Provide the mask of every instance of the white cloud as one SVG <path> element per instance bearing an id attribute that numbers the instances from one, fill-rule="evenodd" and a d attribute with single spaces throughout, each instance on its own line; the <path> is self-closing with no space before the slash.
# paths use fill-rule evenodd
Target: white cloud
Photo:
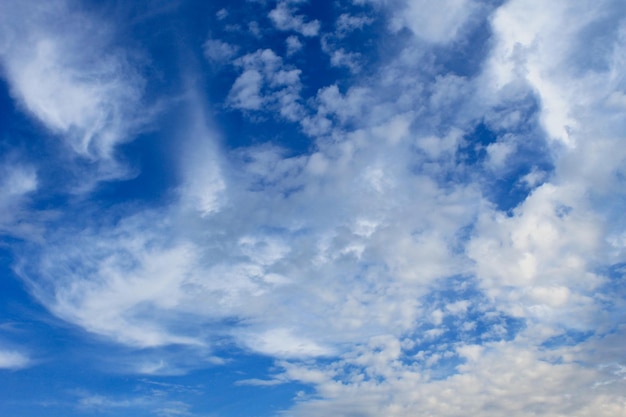
<path id="1" fill-rule="evenodd" d="M 28 209 L 29 202 L 39 187 L 39 179 L 36 170 L 32 165 L 19 161 L 17 157 L 8 157 L 0 163 L 0 232 L 10 234 L 16 236 L 35 238 L 39 232 L 38 227 L 26 220 L 31 220 L 31 216 Z"/>
<path id="2" fill-rule="evenodd" d="M 294 15 L 294 8 L 290 5 L 297 2 L 286 0 L 282 0 L 277 3 L 276 8 L 269 12 L 269 17 L 277 29 L 284 31 L 294 31 L 299 33 L 304 36 L 309 37 L 317 36 L 320 29 L 320 23 L 316 20 L 305 22 L 305 15 Z"/>
<path id="3" fill-rule="evenodd" d="M 208 39 L 203 46 L 204 53 L 207 58 L 212 61 L 219 63 L 225 63 L 235 56 L 238 50 L 237 47 L 223 41 L 216 39 Z"/>
<path id="4" fill-rule="evenodd" d="M 460 33 L 466 23 L 474 17 L 473 15 L 479 11 L 479 7 L 477 3 L 470 0 L 447 0 L 435 2 L 424 0 L 404 0 L 397 2 L 391 2 L 384 0 L 364 0 L 360 2 L 368 2 L 385 6 L 389 8 L 392 14 L 390 26 L 393 31 L 398 31 L 403 28 L 407 28 L 420 38 L 428 42 L 439 44 L 444 44 L 455 40 Z"/>
<path id="5" fill-rule="evenodd" d="M 278 56 L 270 49 L 260 49 L 253 53 L 247 54 L 237 59 L 234 64 L 243 69 L 243 73 L 236 79 L 229 93 L 227 101 L 230 106 L 243 110 L 264 111 L 277 110 L 281 117 L 291 121 L 298 120 L 303 111 L 300 101 L 300 91 L 301 87 L 300 76 L 301 72 L 299 69 L 290 67 L 284 64 L 282 58 Z"/>
<path id="6" fill-rule="evenodd" d="M 185 104 L 188 108 L 188 119 L 183 128 L 178 134 L 182 143 L 179 163 L 185 183 L 179 189 L 180 204 L 183 208 L 195 210 L 204 217 L 220 210 L 226 202 L 225 195 L 226 181 L 222 172 L 222 165 L 220 161 L 221 154 L 219 146 L 219 136 L 207 118 L 205 109 L 196 95 L 192 91 L 188 100 Z"/>
<path id="7" fill-rule="evenodd" d="M 358 16 L 351 15 L 347 13 L 343 13 L 337 18 L 336 25 L 337 36 L 344 36 L 349 33 L 353 31 L 362 29 L 363 27 L 372 23 L 373 19 L 370 17 L 362 15 Z"/>
<path id="8" fill-rule="evenodd" d="M 590 67 L 574 55 L 589 19 L 604 18 L 591 3 L 514 0 L 504 3 L 492 17 L 493 46 L 481 73 L 474 78 L 435 72 L 426 43 L 452 43 L 473 17 L 474 3 L 458 1 L 440 3 L 410 2 L 395 15 L 399 26 L 407 26 L 417 35 L 373 76 L 346 86 L 334 84 L 318 89 L 309 113 L 300 102 L 301 73 L 267 48 L 242 56 L 234 64 L 242 71 L 229 92 L 228 105 L 245 111 L 274 113 L 299 124 L 316 141 L 310 154 L 294 156 L 274 145 L 252 146 L 228 153 L 219 148 L 203 114 L 191 114 L 189 152 L 178 199 L 162 209 L 132 213 L 118 223 L 82 230 L 60 227 L 50 233 L 48 246 L 23 254 L 22 274 L 32 285 L 36 296 L 55 314 L 87 330 L 133 346 L 189 345 L 207 356 L 213 341 L 227 339 L 250 351 L 277 359 L 278 374 L 264 380 L 248 379 L 239 384 L 268 385 L 290 380 L 312 385 L 315 396 L 303 395 L 288 416 L 357 415 L 517 416 L 540 415 L 612 416 L 625 413 L 623 360 L 624 327 L 603 308 L 610 304 L 622 315 L 623 300 L 603 287 L 611 279 L 602 269 L 626 260 L 626 223 L 623 219 L 624 107 L 618 92 L 623 90 L 624 30 L 615 35 L 604 66 Z M 526 95 L 537 95 L 541 127 L 531 132 L 552 138 L 545 143 L 554 172 L 535 166 L 513 184 L 525 183 L 528 196 L 506 214 L 485 197 L 481 175 L 495 176 L 520 159 L 523 137 L 500 135 L 499 129 L 515 129 L 525 124 L 523 111 L 497 110 Z M 499 140 L 486 146 L 486 159 L 460 160 L 460 150 L 483 116 Z M 573 346 L 549 346 L 548 341 L 572 331 L 597 333 Z M 289 3 L 280 2 L 274 24 L 296 31 Z M 169 369 L 169 361 L 153 357 L 141 362 L 142 372 L 159 373 Z M 579 7 L 590 7 L 593 13 L 580 13 Z M 453 277 L 461 283 L 445 287 Z"/>
<path id="9" fill-rule="evenodd" d="M 330 56 L 330 63 L 332 67 L 347 67 L 352 72 L 357 74 L 361 68 L 360 61 L 362 56 L 358 53 L 346 51 L 344 48 L 336 48 L 328 43 L 326 38 L 322 38 L 322 49 Z"/>
<path id="10" fill-rule="evenodd" d="M 422 415 L 455 416 L 466 413 L 486 417 L 503 415 L 522 416 L 534 413 L 542 415 L 612 416 L 626 411 L 623 393 L 623 382 L 616 385 L 592 389 L 593 383 L 608 377 L 605 373 L 592 369 L 585 369 L 573 362 L 553 364 L 543 359 L 540 352 L 511 344 L 491 344 L 486 349 L 473 345 L 460 346 L 457 351 L 467 362 L 459 367 L 460 373 L 441 380 L 432 380 L 416 365 L 397 361 L 398 350 L 388 351 L 386 346 L 378 355 L 358 358 L 367 366 L 360 375 L 357 371 L 349 371 L 352 361 L 345 360 L 345 368 L 333 366 L 324 369 L 321 376 L 315 380 L 317 390 L 315 398 L 306 397 L 287 413 L 300 417 L 328 415 L 349 415 L 357 413 L 364 416 L 386 415 L 391 416 Z M 387 373 L 382 379 L 375 378 L 377 368 Z M 303 363 L 299 368 L 309 369 Z"/>
<path id="11" fill-rule="evenodd" d="M 142 93 L 144 82 L 131 63 L 130 56 L 109 46 L 113 35 L 109 29 L 82 13 L 72 10 L 63 1 L 53 1 L 46 4 L 10 1 L 3 9 L 0 36 L 0 56 L 11 93 L 27 111 L 53 133 L 59 135 L 71 150 L 78 156 L 99 162 L 98 171 L 90 174 L 97 178 L 121 177 L 126 174 L 122 166 L 116 162 L 114 153 L 116 145 L 131 140 L 133 135 L 149 118 L 151 111 L 142 105 Z"/>
<path id="12" fill-rule="evenodd" d="M 22 275 L 32 283 L 36 296 L 57 315 L 92 332 L 110 337 L 121 343 L 144 347 L 180 344 L 210 348 L 212 337 L 199 330 L 208 323 L 239 317 L 243 324 L 213 337 L 232 337 L 248 349 L 275 357 L 328 356 L 344 343 L 360 341 L 383 330 L 397 335 L 410 330 L 420 318 L 419 299 L 435 280 L 463 271 L 463 262 L 453 251 L 456 229 L 470 220 L 474 214 L 455 208 L 465 206 L 464 201 L 475 197 L 461 189 L 441 195 L 431 180 L 407 176 L 402 147 L 396 155 L 380 152 L 389 145 L 373 134 L 350 139 L 340 147 L 350 152 L 343 157 L 334 146 L 322 150 L 324 160 L 336 161 L 323 169 L 305 170 L 309 158 L 285 158 L 272 149 L 252 149 L 229 183 L 222 207 L 209 213 L 172 210 L 138 213 L 112 228 L 81 232 L 60 230 L 48 240 L 55 243 L 38 254 L 38 264 L 24 265 Z M 206 150 L 194 148 L 201 161 L 211 156 Z M 282 190 L 304 187 L 286 199 Z M 406 197 L 404 202 L 387 198 L 399 192 Z M 185 208 L 188 194 L 183 188 L 180 204 Z M 196 176 L 210 184 L 210 176 Z M 162 366 L 157 359 L 153 373 Z M 357 187 L 359 194 L 346 192 Z"/>
<path id="13" fill-rule="evenodd" d="M 499 141 L 488 145 L 486 149 L 488 156 L 488 160 L 486 164 L 489 168 L 493 170 L 497 170 L 501 169 L 506 166 L 507 159 L 515 150 L 515 144 L 510 142 L 503 141 Z"/>
<path id="14" fill-rule="evenodd" d="M 331 349 L 320 345 L 313 341 L 295 335 L 289 329 L 281 328 L 266 331 L 261 333 L 245 334 L 241 336 L 244 344 L 254 351 L 274 357 L 283 358 L 302 358 L 324 356 L 329 356 L 333 353 Z"/>
<path id="15" fill-rule="evenodd" d="M 604 107 L 604 101 L 621 82 L 611 76 L 619 63 L 613 55 L 594 57 L 605 61 L 606 66 L 589 66 L 589 57 L 577 55 L 584 47 L 582 34 L 610 17 L 605 13 L 610 3 L 594 4 L 571 2 L 555 2 L 546 10 L 537 1 L 519 1 L 507 2 L 492 17 L 496 43 L 485 70 L 484 90 L 496 94 L 521 79 L 533 86 L 541 102 L 541 123 L 553 143 L 555 172 L 549 179 L 545 173 L 535 169 L 521 179 L 530 187 L 537 187 L 510 217 L 495 213 L 485 213 L 478 223 L 476 234 L 468 247 L 468 253 L 476 262 L 478 276 L 482 279 L 485 290 L 509 306 L 512 313 L 555 327 L 590 329 L 596 326 L 594 316 L 599 308 L 594 292 L 607 279 L 596 271 L 597 266 L 622 261 L 624 252 L 620 249 L 609 258 L 606 243 L 608 232 L 606 226 L 607 218 L 598 213 L 611 213 L 618 208 L 611 205 L 617 185 L 614 174 L 625 158 L 617 139 L 621 125 Z M 499 149 L 499 142 L 489 146 L 490 163 L 502 166 L 512 154 L 507 148 Z M 616 51 L 624 48 L 624 40 L 614 33 L 610 50 Z M 610 220 L 614 231 L 624 229 L 623 222 Z"/>
<path id="16" fill-rule="evenodd" d="M 30 358 L 26 355 L 22 353 L 17 351 L 11 350 L 0 349 L 0 369 L 8 369 L 12 370 L 19 369 L 29 366 L 31 362 Z"/>
<path id="17" fill-rule="evenodd" d="M 21 197 L 34 191 L 37 189 L 37 173 L 30 167 L 15 166 L 3 164 L 2 166 L 3 174 L 3 180 L 0 187 L 3 200 L 2 204 L 8 204 L 10 199 Z"/>
<path id="18" fill-rule="evenodd" d="M 286 39 L 287 55 L 291 55 L 297 52 L 302 49 L 303 45 L 297 36 L 293 35 L 291 36 L 290 36 Z"/>
<path id="19" fill-rule="evenodd" d="M 216 12 L 216 16 L 219 20 L 223 20 L 228 17 L 229 13 L 227 9 L 223 8 L 219 10 Z"/>
<path id="20" fill-rule="evenodd" d="M 239 76 L 233 85 L 229 95 L 229 100 L 234 107 L 247 110 L 260 110 L 263 103 L 263 98 L 261 95 L 261 90 L 263 79 L 262 75 L 256 70 L 251 69 L 246 71 L 241 75 Z"/>

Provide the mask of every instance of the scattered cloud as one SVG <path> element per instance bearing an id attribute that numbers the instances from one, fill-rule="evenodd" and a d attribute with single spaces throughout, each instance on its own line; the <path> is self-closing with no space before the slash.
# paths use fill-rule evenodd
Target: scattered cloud
<path id="1" fill-rule="evenodd" d="M 337 19 L 336 24 L 337 36 L 344 36 L 352 31 L 359 30 L 373 22 L 373 18 L 365 15 L 351 15 L 347 13 L 342 13 Z"/>
<path id="2" fill-rule="evenodd" d="M 320 22 L 316 20 L 305 22 L 305 15 L 296 15 L 293 5 L 301 2 L 300 1 L 286 0 L 282 0 L 277 3 L 276 8 L 270 11 L 269 16 L 270 19 L 276 28 L 282 31 L 294 31 L 306 37 L 313 37 L 318 35 L 320 28 Z"/>
<path id="3" fill-rule="evenodd" d="M 253 53 L 247 54 L 237 59 L 234 64 L 243 70 L 232 86 L 227 101 L 234 108 L 243 110 L 258 111 L 277 110 L 281 117 L 291 121 L 298 120 L 302 112 L 299 95 L 301 87 L 300 76 L 301 70 L 285 65 L 282 58 L 277 55 L 270 49 L 260 49 Z"/>
<path id="4" fill-rule="evenodd" d="M 626 412 L 623 343 L 625 302 L 626 222 L 624 218 L 624 81 L 623 72 L 626 26 L 612 16 L 626 16 L 626 9 L 618 1 L 589 2 L 520 0 L 484 4 L 468 1 L 354 1 L 359 10 L 342 11 L 328 24 L 305 16 L 300 0 L 247 5 L 270 15 L 263 37 L 236 41 L 216 33 L 197 50 L 211 61 L 225 65 L 213 103 L 205 103 L 202 81 L 188 82 L 171 138 L 177 182 L 168 199 L 158 205 L 124 205 L 123 201 L 79 206 L 84 219 L 50 222 L 41 241 L 26 241 L 15 249 L 16 270 L 33 296 L 55 316 L 133 351 L 116 367 L 129 374 L 193 378 L 185 372 L 217 366 L 226 370 L 232 358 L 264 358 L 263 365 L 232 378 L 235 389 L 271 391 L 306 386 L 280 414 L 298 417 L 334 415 L 385 416 L 428 415 L 526 416 L 535 415 L 615 416 Z M 21 52 L 5 42 L 0 49 L 13 97 L 49 130 L 61 136 L 75 154 L 99 161 L 115 161 L 115 148 L 131 138 L 137 118 L 124 106 L 139 107 L 143 77 L 132 72 L 124 54 L 107 53 L 96 63 L 72 59 L 76 35 L 33 26 Z M 42 186 L 37 165 L 7 159 L 0 182 L 0 206 L 22 213 Z M 192 415 L 193 407 L 174 398 L 160 403 L 156 396 L 118 397 L 85 393 L 78 402 L 86 409 L 118 409 L 149 406 L 162 415 Z M 388 29 L 376 34 L 380 54 L 373 59 L 367 46 L 351 44 L 349 36 L 373 23 L 370 13 L 388 20 Z M 26 355 L 0 351 L 0 368 L 16 369 L 30 363 Z M 83 99 L 57 105 L 57 85 Z M 47 88 L 28 90 L 18 67 Z M 482 50 L 470 72 L 464 51 Z M 7 229 L 21 216 L 7 213 L 0 222 Z M 316 35 L 319 56 L 310 57 Z M 583 48 L 588 38 L 598 49 Z M 218 22 L 230 16 L 221 9 Z M 110 123 L 98 123 L 103 112 Z"/>
<path id="5" fill-rule="evenodd" d="M 236 55 L 237 51 L 237 47 L 216 39 L 208 39 L 204 44 L 204 53 L 207 58 L 212 61 L 219 63 L 224 63 L 228 62 Z"/>
<path id="6" fill-rule="evenodd" d="M 303 45 L 302 43 L 297 36 L 293 35 L 291 36 L 290 36 L 286 39 L 287 55 L 291 55 L 297 52 L 302 49 Z"/>

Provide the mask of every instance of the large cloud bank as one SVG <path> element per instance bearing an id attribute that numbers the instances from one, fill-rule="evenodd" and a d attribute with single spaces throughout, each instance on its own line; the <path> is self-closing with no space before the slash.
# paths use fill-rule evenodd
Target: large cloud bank
<path id="1" fill-rule="evenodd" d="M 166 204 L 126 208 L 82 221 L 51 220 L 39 238 L 27 239 L 17 252 L 17 270 L 35 298 L 57 317 L 117 343 L 144 349 L 150 355 L 126 372 L 174 374 L 201 367 L 226 344 L 275 359 L 276 367 L 263 378 L 240 383 L 264 386 L 298 381 L 313 388 L 284 413 L 290 416 L 528 416 L 614 416 L 626 414 L 624 346 L 626 342 L 624 267 L 626 260 L 625 187 L 626 77 L 626 7 L 619 1 L 430 2 L 411 0 L 355 2 L 360 8 L 387 16 L 383 36 L 400 39 L 401 45 L 367 70 L 362 50 L 342 40 L 372 23 L 361 15 L 342 14 L 332 28 L 300 13 L 301 1 L 282 1 L 267 10 L 269 26 L 285 36 L 289 54 L 267 47 L 249 51 L 229 40 L 208 39 L 203 51 L 214 67 L 237 74 L 224 100 L 224 109 L 258 120 L 270 118 L 295 126 L 312 141 L 308 150 L 296 153 L 271 142 L 229 149 L 218 118 L 208 117 L 197 93 L 176 98 L 190 110 L 179 130 L 180 183 Z M 96 23 L 74 14 L 70 23 L 81 30 L 59 31 L 43 24 L 65 8 L 55 3 L 33 17 L 16 43 L 17 25 L 3 25 L 0 51 L 5 76 L 15 101 L 57 136 L 75 160 L 86 160 L 84 196 L 99 182 L 126 175 L 115 151 L 149 121 L 133 109 L 142 103 L 143 80 L 126 55 L 110 46 L 105 29 L 98 30 L 99 61 L 79 55 L 81 34 Z M 0 207 L 12 207 L 17 214 L 0 216 L 0 226 L 13 234 L 38 188 L 36 166 L 11 161 L 1 185 Z M 331 81 L 309 94 L 296 58 L 302 45 L 318 36 L 329 59 L 350 69 L 349 83 Z M 455 70 L 453 56 L 469 35 L 482 29 L 490 35 L 475 67 Z M 22 367 L 28 360 L 17 353 L 0 351 L 0 367 Z M 167 346 L 181 346 L 182 358 L 164 353 Z M 25 11 L 11 4 L 3 9 L 20 17 Z"/>

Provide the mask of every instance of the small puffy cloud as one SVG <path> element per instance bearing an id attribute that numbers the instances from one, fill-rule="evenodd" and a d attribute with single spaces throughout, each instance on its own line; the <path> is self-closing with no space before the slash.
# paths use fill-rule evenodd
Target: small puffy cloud
<path id="1" fill-rule="evenodd" d="M 294 31 L 299 33 L 304 36 L 309 37 L 317 36 L 320 29 L 320 22 L 316 20 L 305 22 L 305 15 L 295 15 L 294 9 L 291 5 L 294 1 L 282 0 L 275 6 L 277 7 L 269 12 L 269 17 L 277 29 L 284 31 Z"/>
<path id="2" fill-rule="evenodd" d="M 508 157 L 515 152 L 515 144 L 510 142 L 502 141 L 494 143 L 487 146 L 486 150 L 488 155 L 487 166 L 491 169 L 495 171 L 502 169 L 506 164 Z"/>
<path id="3" fill-rule="evenodd" d="M 227 101 L 231 107 L 243 110 L 263 111 L 274 110 L 287 120 L 293 121 L 298 120 L 303 110 L 300 101 L 301 84 L 300 79 L 301 70 L 283 64 L 283 59 L 277 55 L 270 49 L 262 49 L 239 58 L 235 61 L 235 65 L 243 70 L 230 89 Z"/>
<path id="4" fill-rule="evenodd" d="M 352 72 L 357 74 L 360 70 L 360 54 L 352 52 L 346 52 L 343 48 L 337 49 L 339 50 L 328 51 L 330 55 L 330 60 L 331 66 L 336 67 L 344 67 L 348 68 Z"/>
<path id="5" fill-rule="evenodd" d="M 290 36 L 286 39 L 287 55 L 291 55 L 297 52 L 302 49 L 303 45 L 302 43 L 297 36 L 293 35 L 291 36 Z"/>
<path id="6" fill-rule="evenodd" d="M 218 63 L 226 63 L 234 57 L 238 51 L 237 47 L 220 40 L 216 39 L 208 39 L 203 46 L 203 50 L 206 57 L 211 61 Z"/>
<path id="7" fill-rule="evenodd" d="M 351 15 L 347 13 L 342 13 L 337 19 L 335 24 L 336 28 L 336 35 L 340 37 L 350 33 L 351 32 L 361 29 L 365 26 L 372 23 L 373 21 L 372 17 L 358 15 L 360 16 Z"/>
<path id="8" fill-rule="evenodd" d="M 237 79 L 233 85 L 229 94 L 229 101 L 233 107 L 234 107 L 246 110 L 260 110 L 262 106 L 264 99 L 261 95 L 261 89 L 263 86 L 263 77 L 259 71 L 252 69 L 243 72 Z"/>

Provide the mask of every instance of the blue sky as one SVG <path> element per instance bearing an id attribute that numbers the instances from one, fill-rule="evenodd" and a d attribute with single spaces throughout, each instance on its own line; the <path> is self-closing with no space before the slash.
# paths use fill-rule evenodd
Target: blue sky
<path id="1" fill-rule="evenodd" d="M 279 0 L 104 2 L 4 0 L 0 10 L 0 414 L 20 416 L 360 417 L 377 416 L 626 416 L 626 222 L 623 215 L 626 208 L 626 4 L 620 0 L 508 0 L 363 0 L 327 1 Z"/>

